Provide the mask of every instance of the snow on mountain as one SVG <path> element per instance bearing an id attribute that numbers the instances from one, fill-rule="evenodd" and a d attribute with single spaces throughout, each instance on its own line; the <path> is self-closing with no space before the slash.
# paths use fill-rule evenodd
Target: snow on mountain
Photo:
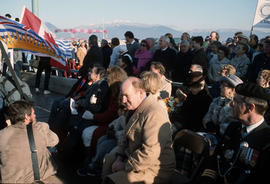
<path id="1" fill-rule="evenodd" d="M 114 37 L 118 37 L 120 39 L 124 39 L 124 33 L 127 31 L 132 31 L 137 39 L 142 39 L 150 37 L 157 38 L 167 33 L 171 33 L 175 38 L 179 38 L 183 32 L 187 32 L 193 36 L 203 36 L 203 38 L 209 35 L 212 30 L 204 29 L 196 29 L 188 31 L 182 31 L 171 27 L 160 25 L 155 25 L 136 23 L 131 23 L 128 21 L 115 21 L 111 23 L 104 23 L 104 30 L 107 30 L 108 34 L 104 37 L 110 39 Z M 220 40 L 224 42 L 228 37 L 233 37 L 234 33 L 238 31 L 242 31 L 245 35 L 249 36 L 250 32 L 249 30 L 231 29 L 218 29 L 214 31 L 217 31 L 220 35 Z M 76 34 L 61 32 L 56 34 L 56 39 L 66 39 L 75 38 L 88 39 L 90 34 L 82 33 L 74 33 Z M 103 30 L 103 24 L 96 24 L 94 25 L 84 25 L 72 28 L 79 29 L 96 29 Z M 265 32 L 259 30 L 255 30 L 253 33 L 258 35 L 260 39 L 261 38 L 269 35 L 269 31 Z M 53 32 L 58 27 L 46 21 L 46 26 Z M 102 33 L 94 33 L 100 38 L 102 38 Z M 69 29 L 71 28 L 66 28 Z"/>

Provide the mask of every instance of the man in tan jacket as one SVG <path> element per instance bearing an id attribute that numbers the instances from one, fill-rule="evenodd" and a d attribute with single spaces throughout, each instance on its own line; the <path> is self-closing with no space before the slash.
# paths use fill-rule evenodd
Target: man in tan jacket
<path id="1" fill-rule="evenodd" d="M 53 147 L 58 143 L 58 139 L 57 135 L 50 130 L 47 123 L 37 122 L 36 121 L 35 113 L 33 108 L 33 104 L 25 101 L 17 101 L 9 106 L 8 113 L 11 123 L 11 125 L 0 131 L 0 183 L 30 183 L 34 182 L 34 176 L 31 157 L 31 152 L 29 143 L 28 138 L 26 125 L 32 123 L 33 132 L 37 153 L 39 167 L 40 179 L 45 183 L 63 183 L 55 176 L 56 172 L 56 168 L 55 165 L 52 161 L 51 153 L 48 151 L 48 147 Z"/>
<path id="2" fill-rule="evenodd" d="M 117 151 L 106 155 L 103 166 L 103 178 L 104 183 L 114 183 L 118 184 L 137 183 L 169 183 L 175 166 L 175 158 L 173 148 L 172 150 L 171 126 L 165 106 L 164 102 L 155 95 L 147 94 L 144 89 L 142 81 L 139 79 L 134 77 L 130 77 L 124 81 L 121 88 L 122 102 L 130 112 L 130 115 L 127 119 L 125 133 L 120 145 L 118 145 Z"/>

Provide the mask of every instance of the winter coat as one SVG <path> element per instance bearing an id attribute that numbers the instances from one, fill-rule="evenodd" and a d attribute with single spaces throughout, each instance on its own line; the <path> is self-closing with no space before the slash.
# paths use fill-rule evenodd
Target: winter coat
<path id="1" fill-rule="evenodd" d="M 162 99 L 169 98 L 171 96 L 172 88 L 172 81 L 168 80 L 165 76 L 162 76 L 161 79 L 161 83 L 160 96 Z"/>
<path id="2" fill-rule="evenodd" d="M 109 175 L 108 177 L 112 179 L 116 184 L 138 183 L 169 183 L 175 166 L 175 157 L 172 145 L 171 124 L 165 107 L 165 103 L 154 95 L 149 94 L 147 98 L 143 101 L 132 115 L 128 121 L 125 128 L 125 135 L 116 152 L 124 155 L 127 157 L 125 169 L 124 171 L 120 171 Z M 105 165 L 102 167 L 109 167 Z"/>
<path id="3" fill-rule="evenodd" d="M 149 63 L 153 56 L 152 52 L 149 50 L 142 52 L 144 51 L 138 50 L 137 50 L 135 54 L 135 59 L 138 59 L 137 64 L 136 66 L 133 66 L 133 74 L 137 76 L 143 71 L 147 70 L 146 67 L 148 63 Z"/>
<path id="4" fill-rule="evenodd" d="M 34 180 L 33 170 L 32 166 L 31 153 L 28 139 L 26 126 L 22 122 L 12 125 L 0 131 L 0 159 L 1 183 L 32 183 Z M 58 138 L 56 134 L 50 130 L 48 124 L 42 122 L 38 122 L 33 124 L 33 131 L 34 137 L 37 153 L 39 168 L 40 175 L 41 181 L 55 174 L 56 172 L 56 167 L 53 162 L 51 155 L 47 147 L 54 147 L 58 142 Z"/>
<path id="5" fill-rule="evenodd" d="M 232 109 L 230 106 L 231 101 L 232 103 L 232 99 L 223 97 L 218 97 L 214 99 L 213 100 L 211 104 L 210 103 L 209 109 L 206 115 L 204 116 L 203 121 L 204 126 L 206 126 L 207 123 L 211 122 L 214 124 L 219 126 L 219 130 L 221 134 L 224 134 L 225 131 L 230 122 L 232 122 L 233 119 L 232 114 Z"/>

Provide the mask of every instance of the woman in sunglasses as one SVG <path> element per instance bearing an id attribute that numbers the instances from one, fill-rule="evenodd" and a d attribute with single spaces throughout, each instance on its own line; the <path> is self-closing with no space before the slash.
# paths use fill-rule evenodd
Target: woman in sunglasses
<path id="1" fill-rule="evenodd" d="M 133 73 L 135 76 L 139 76 L 139 74 L 143 71 L 148 70 L 147 66 L 148 66 L 149 63 L 153 56 L 152 52 L 148 49 L 150 49 L 150 44 L 148 40 L 142 40 L 140 49 L 136 51 L 135 56 L 134 56 L 137 61 L 133 67 Z"/>

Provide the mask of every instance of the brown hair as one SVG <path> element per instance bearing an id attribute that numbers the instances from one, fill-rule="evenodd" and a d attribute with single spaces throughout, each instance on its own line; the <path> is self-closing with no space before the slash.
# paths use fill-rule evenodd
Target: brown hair
<path id="1" fill-rule="evenodd" d="M 127 77 L 128 77 L 126 72 L 120 67 L 118 66 L 112 66 L 108 68 L 107 71 L 107 75 L 109 86 L 115 82 L 121 81 L 120 82 L 124 81 Z"/>
<path id="2" fill-rule="evenodd" d="M 156 70 L 157 68 L 160 72 L 160 74 L 165 75 L 166 70 L 162 63 L 160 62 L 155 62 L 155 61 L 150 64 L 153 65 Z"/>
<path id="3" fill-rule="evenodd" d="M 243 99 L 244 102 L 248 104 L 254 104 L 255 106 L 255 110 L 258 114 L 263 115 L 264 115 L 267 109 L 268 109 L 268 105 L 267 101 L 259 98 L 252 97 L 248 97 L 244 96 Z"/>
<path id="4" fill-rule="evenodd" d="M 125 71 L 121 68 L 117 66 L 112 66 L 107 69 L 107 75 L 108 83 L 110 87 L 110 93 L 112 98 L 118 97 L 120 93 L 120 88 L 122 83 L 127 77 L 127 75 Z"/>
<path id="5" fill-rule="evenodd" d="M 9 104 L 8 111 L 8 117 L 10 120 L 12 125 L 13 124 L 20 123 L 24 123 L 25 119 L 25 115 L 26 113 L 29 117 L 31 115 L 33 107 L 33 103 L 31 102 L 29 102 L 21 100 L 15 102 L 10 105 Z"/>
<path id="6" fill-rule="evenodd" d="M 151 92 L 149 93 L 155 94 L 160 90 L 161 86 L 161 82 L 160 77 L 155 73 L 150 71 L 147 71 L 143 72 L 140 76 L 141 80 L 143 81 L 144 87 L 146 92 Z"/>

